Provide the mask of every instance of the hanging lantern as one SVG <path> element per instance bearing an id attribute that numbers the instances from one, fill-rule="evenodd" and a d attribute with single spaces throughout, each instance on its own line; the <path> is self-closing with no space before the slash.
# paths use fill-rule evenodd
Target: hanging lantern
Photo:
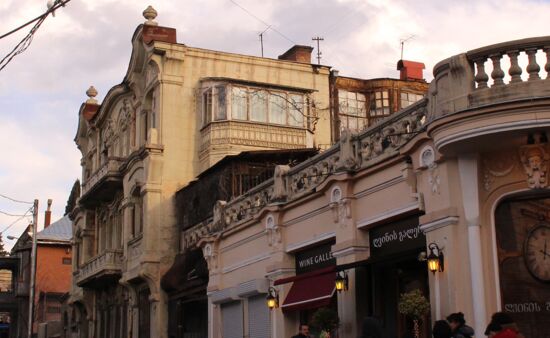
<path id="1" fill-rule="evenodd" d="M 341 271 L 336 274 L 335 285 L 336 290 L 339 292 L 348 290 L 348 278 L 347 273 L 343 272 L 345 271 Z"/>
<path id="2" fill-rule="evenodd" d="M 268 294 L 266 298 L 266 302 L 268 307 L 270 310 L 278 307 L 278 294 L 276 289 L 272 287 L 271 286 L 268 290 Z"/>
<path id="3" fill-rule="evenodd" d="M 427 258 L 428 269 L 434 274 L 438 271 L 443 273 L 444 269 L 444 258 L 443 254 L 441 250 L 436 243 L 430 243 L 428 247 L 430 251 L 430 252 Z"/>

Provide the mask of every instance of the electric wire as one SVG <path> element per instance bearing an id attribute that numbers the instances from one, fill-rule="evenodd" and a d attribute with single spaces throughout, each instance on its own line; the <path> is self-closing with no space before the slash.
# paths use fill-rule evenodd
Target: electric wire
<path id="1" fill-rule="evenodd" d="M 294 44 L 298 44 L 268 23 L 255 15 L 244 7 L 239 4 L 236 1 L 232 0 L 228 0 L 238 7 L 257 20 L 275 32 L 288 41 Z"/>
<path id="2" fill-rule="evenodd" d="M 32 205 L 33 203 L 34 202 L 29 202 L 15 199 L 11 197 L 1 194 L 0 193 L 0 197 L 7 199 L 13 202 L 25 204 L 29 204 Z"/>
<path id="3" fill-rule="evenodd" d="M 22 53 L 29 47 L 32 42 L 34 35 L 48 16 L 49 14 L 54 12 L 59 7 L 63 6 L 71 0 L 56 0 L 52 6 L 43 14 L 36 19 L 31 20 L 31 22 L 37 21 L 35 25 L 31 29 L 27 35 L 0 61 L 0 71 L 4 69 L 13 59 L 16 56 Z M 28 23 L 20 27 L 16 28 L 14 31 L 6 33 L 2 37 L 9 35 L 18 30 L 26 26 L 31 23 Z"/>
<path id="4" fill-rule="evenodd" d="M 9 229 L 14 225 L 23 219 L 23 218 L 31 216 L 32 215 L 28 215 L 30 214 L 28 213 L 32 211 L 34 207 L 30 207 L 25 213 L 26 214 L 22 215 L 17 219 L 4 228 L 0 233 L 1 234 L 5 232 Z"/>
<path id="5" fill-rule="evenodd" d="M 13 214 L 0 210 L 0 214 L 1 214 L 12 217 L 22 217 L 26 215 L 22 214 Z"/>

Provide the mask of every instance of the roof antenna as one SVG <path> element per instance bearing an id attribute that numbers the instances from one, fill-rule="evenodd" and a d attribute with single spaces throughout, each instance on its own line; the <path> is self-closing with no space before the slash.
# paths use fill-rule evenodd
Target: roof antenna
<path id="1" fill-rule="evenodd" d="M 403 60 L 404 46 L 405 42 L 406 42 L 415 38 L 415 35 L 413 34 L 408 37 L 404 39 L 400 39 L 401 51 L 401 55 L 400 60 Z"/>
<path id="2" fill-rule="evenodd" d="M 321 56 L 322 54 L 320 50 L 320 41 L 324 41 L 324 38 L 322 37 L 317 36 L 317 37 L 312 38 L 313 41 L 317 41 L 317 56 L 318 64 L 320 64 Z"/>
<path id="3" fill-rule="evenodd" d="M 263 35 L 269 28 L 270 30 L 271 25 L 269 25 L 264 31 L 259 34 L 261 46 L 261 57 L 264 57 L 263 40 Z"/>

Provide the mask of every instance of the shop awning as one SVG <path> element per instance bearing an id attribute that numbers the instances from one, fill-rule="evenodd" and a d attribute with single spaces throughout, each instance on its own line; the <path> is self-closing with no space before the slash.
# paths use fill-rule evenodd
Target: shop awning
<path id="1" fill-rule="evenodd" d="M 310 275 L 305 278 L 298 278 L 294 279 L 293 284 L 282 306 L 281 307 L 283 311 L 291 311 L 315 308 L 329 305 L 334 294 L 335 290 L 335 279 L 334 266 L 329 269 L 324 270 L 322 274 L 314 274 Z"/>

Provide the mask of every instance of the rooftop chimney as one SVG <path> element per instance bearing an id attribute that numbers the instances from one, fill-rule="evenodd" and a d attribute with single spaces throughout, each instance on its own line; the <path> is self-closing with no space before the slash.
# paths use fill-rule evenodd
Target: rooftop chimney
<path id="1" fill-rule="evenodd" d="M 45 211 L 44 224 L 44 228 L 46 228 L 50 225 L 51 221 L 51 209 L 52 199 L 48 199 L 47 202 L 47 210 Z"/>
<path id="2" fill-rule="evenodd" d="M 157 17 L 158 13 L 152 6 L 148 6 L 143 12 L 143 16 L 147 21 L 143 24 L 142 35 L 143 42 L 148 44 L 152 41 L 158 41 L 170 43 L 177 43 L 176 34 L 176 29 L 172 28 L 159 26 L 157 22 L 153 20 Z"/>
<path id="3" fill-rule="evenodd" d="M 411 80 L 413 81 L 417 80 L 424 80 L 423 75 L 423 69 L 425 69 L 424 63 L 404 60 L 399 60 L 397 64 L 397 68 L 400 72 L 400 80 Z"/>
<path id="4" fill-rule="evenodd" d="M 313 50 L 313 47 L 301 45 L 295 45 L 292 47 L 282 55 L 278 56 L 278 59 L 303 63 L 311 64 L 311 54 Z"/>

